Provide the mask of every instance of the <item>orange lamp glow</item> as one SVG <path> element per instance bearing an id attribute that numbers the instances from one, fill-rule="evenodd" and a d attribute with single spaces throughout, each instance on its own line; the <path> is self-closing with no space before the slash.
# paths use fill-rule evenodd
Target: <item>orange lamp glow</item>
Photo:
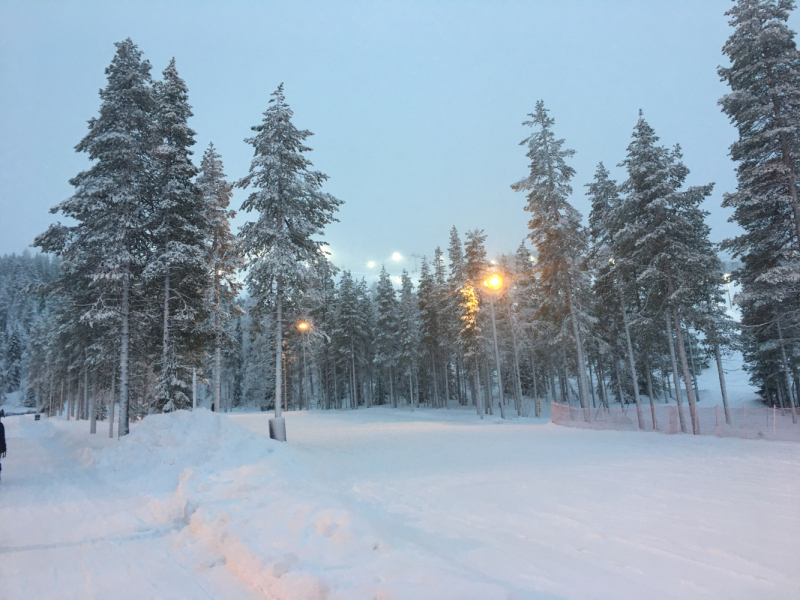
<path id="1" fill-rule="evenodd" d="M 503 283 L 502 278 L 498 275 L 491 275 L 488 279 L 484 281 L 484 285 L 489 288 L 495 290 L 501 288 Z"/>

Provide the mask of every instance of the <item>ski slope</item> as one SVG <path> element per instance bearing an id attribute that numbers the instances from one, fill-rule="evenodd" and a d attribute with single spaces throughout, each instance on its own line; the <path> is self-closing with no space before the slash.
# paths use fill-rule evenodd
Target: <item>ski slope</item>
<path id="1" fill-rule="evenodd" d="M 552 425 L 545 419 L 479 420 L 472 409 L 373 409 L 287 413 L 288 445 L 268 440 L 268 414 L 221 415 L 202 410 L 149 417 L 121 442 L 87 434 L 88 423 L 54 419 L 34 422 L 32 416 L 5 418 L 9 447 L 0 485 L 0 599 L 162 599 L 189 598 L 558 600 L 563 599 L 794 599 L 800 595 L 800 512 L 800 446 L 792 443 L 624 432 L 575 430 Z"/>

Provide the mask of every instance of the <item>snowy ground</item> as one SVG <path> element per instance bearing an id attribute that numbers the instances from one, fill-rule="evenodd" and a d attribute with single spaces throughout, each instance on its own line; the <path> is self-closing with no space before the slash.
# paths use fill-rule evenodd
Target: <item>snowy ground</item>
<path id="1" fill-rule="evenodd" d="M 800 445 L 780 442 L 569 429 L 533 419 L 479 421 L 472 410 L 394 410 L 382 407 L 350 411 L 288 413 L 289 444 L 269 441 L 267 414 L 217 415 L 206 411 L 149 417 L 121 442 L 87 433 L 87 422 L 35 421 L 30 416 L 5 419 L 9 448 L 0 485 L 0 599 L 280 598 L 285 599 L 659 599 L 663 598 L 778 599 L 800 598 L 800 512 Z"/>

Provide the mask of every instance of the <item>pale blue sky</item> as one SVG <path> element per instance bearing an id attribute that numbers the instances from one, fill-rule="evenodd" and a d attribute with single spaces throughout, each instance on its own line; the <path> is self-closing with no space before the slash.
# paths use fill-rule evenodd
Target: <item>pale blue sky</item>
<path id="1" fill-rule="evenodd" d="M 213 140 L 233 181 L 247 172 L 252 148 L 243 142 L 267 106 L 270 94 L 282 81 L 298 127 L 313 130 L 311 161 L 331 178 L 326 189 L 346 202 L 327 235 L 336 265 L 368 274 L 367 261 L 385 262 L 393 273 L 414 263 L 392 263 L 391 253 L 432 255 L 435 245 L 447 246 L 449 228 L 486 230 L 490 255 L 514 250 L 528 230 L 523 196 L 508 187 L 526 174 L 525 149 L 517 144 L 529 134 L 521 123 L 542 98 L 556 122 L 555 133 L 576 150 L 573 204 L 586 216 L 589 210 L 584 188 L 601 159 L 620 180 L 624 175 L 615 165 L 622 160 L 640 107 L 665 144 L 681 143 L 692 185 L 716 181 L 714 196 L 707 202 L 715 242 L 737 231 L 719 206 L 723 192 L 736 185 L 727 149 L 736 134 L 715 103 L 727 91 L 715 72 L 730 29 L 724 14 L 730 0 L 622 0 L 382 2 L 47 2 L 4 0 L 0 5 L 0 253 L 22 251 L 54 218 L 47 210 L 72 192 L 67 181 L 88 163 L 73 150 L 99 106 L 98 90 L 105 85 L 104 69 L 114 55 L 113 43 L 130 36 L 150 61 L 157 77 L 173 55 L 189 89 L 197 135 L 196 158 Z M 246 192 L 237 189 L 233 204 L 237 210 Z"/>

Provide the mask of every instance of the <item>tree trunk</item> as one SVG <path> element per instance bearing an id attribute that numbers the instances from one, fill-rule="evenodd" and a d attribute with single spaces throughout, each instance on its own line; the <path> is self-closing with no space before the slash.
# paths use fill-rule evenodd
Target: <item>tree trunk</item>
<path id="1" fill-rule="evenodd" d="M 628 353 L 630 367 L 633 381 L 634 398 L 637 412 L 638 425 L 640 429 L 645 429 L 644 421 L 642 411 L 638 386 L 638 381 L 629 328 L 627 313 L 624 301 L 623 293 L 619 284 L 617 288 L 623 320 L 624 329 Z M 622 394 L 621 380 L 620 383 L 620 393 Z"/>
<path id="2" fill-rule="evenodd" d="M 794 396 L 792 392 L 791 375 L 785 351 L 785 344 L 780 324 L 780 317 L 775 318 L 778 331 L 783 366 L 786 379 L 787 390 L 786 391 L 789 398 L 793 423 L 797 424 L 797 414 Z"/>
<path id="3" fill-rule="evenodd" d="M 649 360 L 645 357 L 645 366 L 646 383 L 648 391 L 649 400 L 651 411 L 651 415 L 653 426 L 653 430 L 656 431 L 658 427 L 657 426 L 656 413 L 654 403 L 654 396 L 652 382 L 652 377 Z"/>
<path id="4" fill-rule="evenodd" d="M 484 395 L 486 399 L 485 408 L 489 415 L 493 416 L 493 403 L 494 399 L 492 387 L 490 371 L 489 370 L 488 361 L 483 362 L 484 372 Z"/>
<path id="5" fill-rule="evenodd" d="M 279 278 L 277 283 L 276 304 L 275 342 L 276 362 L 275 387 L 275 418 L 281 418 L 282 364 L 282 297 L 283 291 L 280 279 Z"/>
<path id="6" fill-rule="evenodd" d="M 90 418 L 90 434 L 96 434 L 97 430 L 97 375 L 95 370 L 92 379 L 92 400 L 89 408 Z"/>
<path id="7" fill-rule="evenodd" d="M 692 422 L 693 432 L 696 436 L 700 434 L 699 424 L 694 393 L 692 386 L 692 380 L 689 369 L 681 324 L 677 307 L 673 305 L 671 308 L 675 329 L 675 333 L 677 341 L 679 358 L 681 363 Z M 675 290 L 670 265 L 666 264 L 666 269 L 668 289 L 671 298 L 674 294 Z"/>
<path id="8" fill-rule="evenodd" d="M 693 353 L 693 344 L 692 339 L 687 326 L 686 331 L 686 338 L 688 338 L 689 362 L 690 360 L 691 371 L 695 394 L 695 400 L 696 402 L 700 400 L 699 391 L 699 387 L 697 377 L 697 371 Z"/>
<path id="9" fill-rule="evenodd" d="M 389 365 L 389 377 L 390 399 L 392 408 L 397 408 L 397 404 L 393 389 L 393 371 L 391 365 Z"/>
<path id="10" fill-rule="evenodd" d="M 123 279 L 123 294 L 121 306 L 122 328 L 120 358 L 120 410 L 118 430 L 119 437 L 126 436 L 129 432 L 128 361 L 129 345 L 130 275 L 126 270 Z"/>
<path id="11" fill-rule="evenodd" d="M 501 419 L 505 419 L 504 395 L 500 357 L 499 348 L 497 340 L 496 324 L 494 302 L 494 298 L 490 296 L 490 303 L 492 323 L 494 348 L 497 375 L 499 403 L 501 415 Z"/>
<path id="12" fill-rule="evenodd" d="M 483 410 L 480 393 L 480 384 L 481 386 L 477 356 L 474 357 L 473 395 L 473 400 L 475 404 L 477 412 L 481 419 L 483 419 L 484 410 Z"/>
<path id="13" fill-rule="evenodd" d="M 538 417 L 540 416 L 539 405 L 539 398 L 537 386 L 536 370 L 535 355 L 533 348 L 531 348 L 531 374 L 533 389 L 535 408 L 535 416 Z M 545 386 L 546 388 L 546 381 Z"/>
<path id="14" fill-rule="evenodd" d="M 82 400 L 81 407 L 81 420 L 87 420 L 88 404 L 88 370 L 85 366 L 84 369 L 83 394 Z"/>
<path id="15" fill-rule="evenodd" d="M 170 288 L 170 276 L 169 265 L 167 265 L 167 270 L 164 281 L 163 325 L 162 348 L 162 378 L 165 373 L 169 373 L 168 369 L 169 355 L 169 310 Z M 166 379 L 166 388 L 164 391 L 168 394 L 166 402 L 168 403 L 172 401 L 172 387 L 169 381 Z M 163 406 L 159 406 L 159 410 L 163 410 Z"/>
<path id="16" fill-rule="evenodd" d="M 572 295 L 572 287 L 571 282 L 568 282 L 567 287 L 569 308 L 570 312 L 577 353 L 577 370 L 580 395 L 580 402 L 581 408 L 586 409 L 588 406 L 588 396 L 587 389 L 588 385 L 586 379 L 586 368 L 577 317 L 577 312 Z M 591 414 L 589 411 L 588 418 L 591 422 Z"/>
<path id="17" fill-rule="evenodd" d="M 598 378 L 600 382 L 600 387 L 602 395 L 602 400 L 604 405 L 606 409 L 609 409 L 609 405 L 608 396 L 607 390 L 605 386 L 603 365 L 602 360 L 602 355 L 598 354 L 597 363 L 597 368 Z"/>
<path id="18" fill-rule="evenodd" d="M 445 408 L 449 409 L 449 385 L 450 365 L 449 356 L 445 362 L 444 380 L 445 390 L 444 404 Z"/>
<path id="19" fill-rule="evenodd" d="M 437 376 L 435 365 L 435 361 L 432 352 L 431 354 L 431 363 L 433 386 L 434 404 L 437 408 L 441 408 L 440 403 L 438 391 Z"/>
<path id="20" fill-rule="evenodd" d="M 676 356 L 674 345 L 671 322 L 670 318 L 669 311 L 665 311 L 666 324 L 666 328 L 672 368 L 677 407 L 681 431 L 686 434 L 686 425 L 683 410 Z"/>
<path id="21" fill-rule="evenodd" d="M 352 381 L 350 399 L 351 405 L 351 409 L 356 409 L 358 405 L 357 384 L 356 377 L 355 356 L 355 352 L 351 342 L 351 379 Z"/>
<path id="22" fill-rule="evenodd" d="M 714 346 L 714 351 L 718 372 L 722 397 L 725 416 L 727 425 L 731 425 L 731 418 L 728 403 L 728 399 L 724 373 L 719 346 L 715 341 Z"/>
<path id="23" fill-rule="evenodd" d="M 115 400 L 115 396 L 116 392 L 115 388 L 116 384 L 116 373 L 112 371 L 112 380 L 111 393 L 109 403 L 109 438 L 113 439 L 114 422 Z"/>

